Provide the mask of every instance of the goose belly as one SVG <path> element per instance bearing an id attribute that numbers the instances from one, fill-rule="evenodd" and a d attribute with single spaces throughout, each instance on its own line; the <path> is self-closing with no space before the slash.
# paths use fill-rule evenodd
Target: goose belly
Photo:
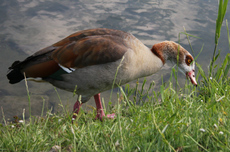
<path id="1" fill-rule="evenodd" d="M 118 66 L 121 65 L 121 60 L 118 60 L 118 61 L 105 64 L 89 66 L 87 67 L 77 69 L 74 71 L 70 73 L 64 74 L 61 75 L 61 79 L 60 80 L 49 78 L 45 81 L 51 82 L 50 83 L 59 88 L 72 92 L 76 91 L 76 94 L 84 96 L 88 96 L 90 97 L 98 93 L 111 89 L 115 78 L 115 87 L 117 87 L 117 84 L 122 85 L 128 82 L 128 77 L 127 73 L 124 73 L 124 70 L 122 65 L 117 71 Z"/>

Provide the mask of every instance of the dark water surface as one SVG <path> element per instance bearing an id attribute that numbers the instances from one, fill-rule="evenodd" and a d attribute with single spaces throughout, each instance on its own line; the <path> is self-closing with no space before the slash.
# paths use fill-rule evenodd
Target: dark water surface
<path id="1" fill-rule="evenodd" d="M 170 40 L 178 42 L 178 34 L 186 29 L 187 32 L 201 38 L 202 39 L 190 38 L 195 57 L 203 45 L 204 45 L 203 51 L 197 59 L 197 61 L 206 70 L 213 52 L 214 44 L 215 22 L 218 10 L 218 4 L 216 0 L 184 0 L 183 2 L 179 0 L 169 1 L 171 0 L 115 0 L 111 1 L 105 0 L 97 0 L 95 1 L 85 0 L 1 0 L 0 2 L 0 63 L 0 107 L 2 107 L 6 119 L 10 119 L 15 115 L 22 116 L 23 109 L 26 108 L 26 116 L 28 116 L 28 99 L 24 81 L 14 85 L 9 84 L 6 76 L 9 66 L 16 60 L 21 60 L 40 49 L 50 45 L 74 32 L 85 29 L 102 27 L 107 28 L 117 29 L 130 32 L 134 35 L 149 47 L 158 42 L 166 40 Z M 44 101 L 46 110 L 52 108 L 54 112 L 61 109 L 59 100 L 53 86 L 47 83 L 40 84 L 33 82 L 28 82 L 31 98 L 32 115 L 41 115 L 42 106 Z M 169 78 L 171 70 L 170 71 L 171 64 L 166 64 L 162 71 L 154 75 L 146 78 L 149 83 L 153 80 L 158 84 L 161 84 L 161 77 L 163 74 L 165 82 Z M 224 21 L 219 47 L 222 51 L 221 56 L 222 59 L 229 52 L 227 35 L 225 22 Z M 62 103 L 72 110 L 72 106 L 77 99 L 70 93 L 57 89 L 61 99 Z M 191 52 L 188 42 L 185 35 L 180 35 L 180 41 L 181 45 Z M 102 94 L 104 98 L 105 102 L 109 100 L 110 90 Z M 229 10 L 227 11 L 226 18 L 230 22 Z M 185 80 L 184 75 L 180 74 L 182 84 Z M 132 87 L 136 85 L 136 81 L 129 83 Z M 113 102 L 117 102 L 115 92 L 113 98 Z M 90 104 L 94 105 L 91 99 L 85 106 Z M 1 109 L 0 116 L 0 122 L 3 118 Z M 144 81 L 141 78 L 140 82 Z"/>

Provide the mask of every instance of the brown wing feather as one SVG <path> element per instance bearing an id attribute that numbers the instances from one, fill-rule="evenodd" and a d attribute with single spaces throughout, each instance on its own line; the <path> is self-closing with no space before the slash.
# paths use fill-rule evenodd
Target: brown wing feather
<path id="1" fill-rule="evenodd" d="M 113 62 L 118 60 L 121 59 L 124 54 L 127 50 L 128 47 L 125 44 L 122 38 L 121 38 L 117 36 L 104 35 L 100 36 L 89 36 L 64 46 L 54 51 L 52 57 L 55 61 L 66 67 L 70 68 L 80 68 L 91 65 L 108 63 L 109 62 Z"/>

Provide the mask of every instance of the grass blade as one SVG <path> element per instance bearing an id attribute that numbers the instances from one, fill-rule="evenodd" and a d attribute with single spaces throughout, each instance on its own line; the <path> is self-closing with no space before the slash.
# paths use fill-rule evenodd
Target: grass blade
<path id="1" fill-rule="evenodd" d="M 226 18 L 226 25 L 228 37 L 229 47 L 230 50 L 230 38 L 229 33 L 228 22 Z"/>

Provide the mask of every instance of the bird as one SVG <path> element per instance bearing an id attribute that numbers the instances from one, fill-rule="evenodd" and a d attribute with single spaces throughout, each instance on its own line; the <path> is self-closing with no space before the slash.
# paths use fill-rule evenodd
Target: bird
<path id="1" fill-rule="evenodd" d="M 61 89 L 72 92 L 75 92 L 78 96 L 77 100 L 73 107 L 73 114 L 72 119 L 75 120 L 82 104 L 88 101 L 92 97 L 94 97 L 96 106 L 96 119 L 100 119 L 102 121 L 104 117 L 114 118 L 115 114 L 108 114 L 106 117 L 101 103 L 100 93 L 104 91 L 109 90 L 114 87 L 118 87 L 138 78 L 149 76 L 157 72 L 163 67 L 167 60 L 177 63 L 179 68 L 190 80 L 193 85 L 197 86 L 195 75 L 195 61 L 191 54 L 178 43 L 171 41 L 164 41 L 154 44 L 150 49 L 138 39 L 130 33 L 119 30 L 103 28 L 96 28 L 94 29 L 88 29 L 76 32 L 57 42 L 47 47 L 36 52 L 22 61 L 15 61 L 9 68 L 7 75 L 10 84 L 15 84 L 26 78 L 33 81 L 40 82 L 48 82 L 54 86 Z"/>

